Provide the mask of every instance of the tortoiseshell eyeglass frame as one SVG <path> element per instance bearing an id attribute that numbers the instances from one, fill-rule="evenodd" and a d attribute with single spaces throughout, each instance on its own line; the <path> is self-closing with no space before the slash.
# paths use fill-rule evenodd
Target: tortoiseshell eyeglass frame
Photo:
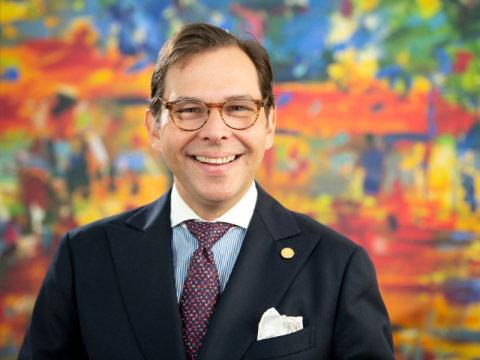
<path id="1" fill-rule="evenodd" d="M 253 126 L 257 121 L 259 117 L 260 111 L 265 105 L 268 101 L 268 97 L 263 100 L 243 99 L 238 99 L 230 100 L 226 102 L 222 103 L 215 103 L 207 104 L 200 101 L 192 100 L 183 100 L 171 102 L 167 102 L 161 98 L 158 98 L 168 111 L 169 110 L 170 117 L 175 125 L 179 128 L 186 131 L 193 131 L 201 129 L 207 122 L 209 118 L 211 108 L 218 108 L 222 119 L 226 126 L 232 129 L 237 130 L 244 130 L 249 128 Z M 224 105 L 228 103 L 237 100 L 247 100 L 252 102 L 256 104 L 257 108 L 257 114 L 256 118 L 253 123 L 248 126 L 244 128 L 236 128 L 229 125 L 225 120 L 223 116 L 223 109 Z M 176 123 L 173 117 L 171 112 L 174 105 L 181 102 L 189 102 L 202 104 L 206 106 L 207 110 L 207 116 L 203 124 L 197 128 L 193 129 L 187 129 L 183 128 Z"/>

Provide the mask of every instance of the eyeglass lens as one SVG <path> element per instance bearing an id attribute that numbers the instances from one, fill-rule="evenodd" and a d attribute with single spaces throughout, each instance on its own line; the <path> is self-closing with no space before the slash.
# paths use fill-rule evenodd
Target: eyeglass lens
<path id="1" fill-rule="evenodd" d="M 257 106 L 254 102 L 247 100 L 234 100 L 224 104 L 222 112 L 223 118 L 227 125 L 236 129 L 243 129 L 248 127 L 256 121 L 258 114 Z M 177 126 L 187 130 L 200 128 L 208 117 L 208 109 L 205 104 L 198 102 L 183 101 L 174 105 L 172 109 L 172 116 Z"/>

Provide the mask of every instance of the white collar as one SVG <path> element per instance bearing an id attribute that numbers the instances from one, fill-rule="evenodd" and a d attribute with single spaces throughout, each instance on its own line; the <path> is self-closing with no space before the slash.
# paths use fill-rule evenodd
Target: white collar
<path id="1" fill-rule="evenodd" d="M 231 209 L 218 218 L 213 221 L 215 222 L 223 222 L 228 223 L 247 229 L 255 208 L 258 193 L 254 181 L 251 187 L 238 203 L 234 205 Z M 171 213 L 170 215 L 172 228 L 182 223 L 187 220 L 194 220 L 207 221 L 200 217 L 187 205 L 178 192 L 178 191 L 174 183 L 171 194 Z"/>

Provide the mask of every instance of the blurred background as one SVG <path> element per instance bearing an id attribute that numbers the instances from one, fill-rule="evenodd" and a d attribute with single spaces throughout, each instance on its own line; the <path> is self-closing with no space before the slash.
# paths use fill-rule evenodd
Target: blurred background
<path id="1" fill-rule="evenodd" d="M 0 0 L 0 359 L 14 359 L 21 344 L 41 282 L 61 234 L 77 226 L 151 202 L 171 186 L 172 177 L 160 156 L 151 150 L 142 122 L 149 95 L 150 78 L 159 49 L 174 32 L 188 22 L 208 22 L 236 33 L 249 32 L 264 44 L 272 59 L 278 108 L 278 127 L 275 146 L 267 152 L 257 177 L 259 184 L 289 209 L 305 213 L 342 233 L 366 249 L 375 264 L 380 288 L 391 318 L 397 359 L 480 359 L 480 2 L 476 0 L 247 0 L 239 1 L 183 0 Z"/>

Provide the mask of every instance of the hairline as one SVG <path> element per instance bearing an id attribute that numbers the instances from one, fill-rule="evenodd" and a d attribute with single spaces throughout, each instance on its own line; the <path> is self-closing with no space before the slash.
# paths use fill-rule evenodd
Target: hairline
<path id="1" fill-rule="evenodd" d="M 217 47 L 184 55 L 178 59 L 173 63 L 170 66 L 165 74 L 165 79 L 167 78 L 169 71 L 175 68 L 181 71 L 195 58 L 209 53 L 213 53 L 221 51 L 227 49 L 231 48 L 235 48 L 244 53 L 250 62 L 253 66 L 257 75 L 257 79 L 258 85 L 257 83 L 261 95 L 261 81 L 260 74 L 254 63 L 250 57 L 245 51 L 235 44 L 231 44 L 233 45 L 221 46 Z M 165 93 L 165 85 L 160 96 L 162 100 Z"/>

